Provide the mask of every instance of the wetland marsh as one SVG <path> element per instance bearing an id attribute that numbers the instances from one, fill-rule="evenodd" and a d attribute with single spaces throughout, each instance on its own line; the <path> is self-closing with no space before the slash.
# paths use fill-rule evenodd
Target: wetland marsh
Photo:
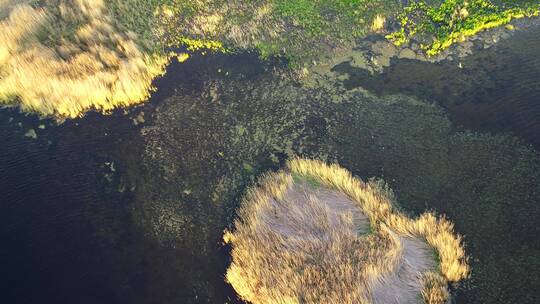
<path id="1" fill-rule="evenodd" d="M 182 37 L 168 37 L 167 47 L 190 54 L 183 62 L 172 56 L 163 76 L 153 79 L 150 98 L 134 98 L 139 105 L 126 108 L 107 107 L 108 116 L 91 111 L 92 106 L 83 108 L 87 115 L 72 119 L 21 113 L 14 107 L 0 109 L 0 158 L 1 180 L 0 225 L 2 269 L 3 303 L 243 303 L 224 277 L 231 262 L 231 248 L 223 243 L 223 230 L 233 228 L 242 197 L 265 172 L 282 170 L 290 159 L 302 157 L 336 163 L 367 182 L 370 178 L 383 179 L 398 197 L 399 211 L 413 218 L 429 210 L 447 216 L 455 225 L 455 231 L 462 236 L 471 271 L 467 280 L 447 286 L 455 303 L 538 303 L 540 299 L 540 229 L 537 223 L 540 213 L 540 28 L 536 19 L 511 31 L 484 49 L 484 40 L 476 40 L 471 52 L 460 58 L 450 46 L 449 57 L 437 62 L 394 56 L 378 70 L 358 66 L 353 57 L 344 56 L 326 67 L 319 63 L 320 74 L 290 64 L 302 46 L 319 44 L 321 54 L 337 43 L 322 34 L 340 32 L 358 15 L 348 15 L 336 28 L 326 29 L 332 19 L 302 19 L 313 15 L 294 15 L 290 5 L 306 1 L 274 1 L 282 5 L 277 12 L 288 17 L 286 24 L 265 22 L 265 9 L 259 8 L 261 19 L 243 21 L 271 25 L 284 32 L 270 33 L 254 26 L 254 31 L 275 45 L 249 40 L 256 36 L 224 36 L 198 25 L 196 15 L 182 36 L 200 30 L 208 35 L 209 40 L 182 40 L 193 45 L 213 46 L 210 41 L 245 43 L 235 52 L 196 51 L 176 42 Z M 147 41 L 152 33 L 125 14 L 116 26 L 132 30 Z M 386 40 L 381 32 L 339 39 L 345 46 Z M 205 20 L 220 20 L 214 29 L 235 24 L 217 16 L 214 5 L 204 12 Z M 271 56 L 291 40 L 291 56 Z M 136 41 L 144 57 L 159 51 L 140 47 L 149 42 Z M 233 5 L 216 11 L 229 17 L 238 9 Z M 321 2 L 310 11 L 340 9 Z M 299 37 L 304 21 L 313 35 Z M 368 15 L 375 18 L 380 7 L 374 5 Z M 122 0 L 113 11 L 135 1 Z M 173 28 L 178 20 L 171 18 L 165 26 Z M 362 54 L 381 56 L 370 49 Z M 146 15 L 152 10 L 139 10 L 137 14 Z M 113 47 L 109 39 L 102 46 Z M 364 22 L 371 27 L 372 18 Z"/>

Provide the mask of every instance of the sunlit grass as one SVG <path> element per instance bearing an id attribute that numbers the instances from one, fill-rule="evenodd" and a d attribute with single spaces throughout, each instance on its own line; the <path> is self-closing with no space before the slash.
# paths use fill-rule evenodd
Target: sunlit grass
<path id="1" fill-rule="evenodd" d="M 441 272 L 450 281 L 458 281 L 468 275 L 469 269 L 460 236 L 455 234 L 453 230 L 453 224 L 443 217 L 438 217 L 432 213 L 425 213 L 415 220 L 411 220 L 401 213 L 397 212 L 385 195 L 371 186 L 352 176 L 350 172 L 335 164 L 329 165 L 313 160 L 294 159 L 289 164 L 290 171 L 298 174 L 316 177 L 327 185 L 338 189 L 360 204 L 363 211 L 370 219 L 374 226 L 385 224 L 391 229 L 400 233 L 423 238 L 437 251 L 441 260 Z"/>
<path id="2" fill-rule="evenodd" d="M 106 113 L 118 107 L 124 107 L 139 103 L 147 99 L 151 88 L 151 81 L 162 72 L 168 58 L 147 53 L 137 44 L 137 35 L 131 32 L 123 33 L 118 31 L 115 24 L 101 0 L 67 0 L 58 2 L 56 6 L 35 7 L 20 1 L 5 1 L 1 7 L 5 17 L 0 23 L 0 102 L 9 105 L 18 105 L 23 111 L 62 118 L 72 118 L 80 116 L 90 109 Z"/>

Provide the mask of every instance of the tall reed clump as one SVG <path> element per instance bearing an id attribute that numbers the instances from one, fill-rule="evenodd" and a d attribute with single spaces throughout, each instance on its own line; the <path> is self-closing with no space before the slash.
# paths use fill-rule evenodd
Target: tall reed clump
<path id="1" fill-rule="evenodd" d="M 391 191 L 375 183 L 364 183 L 337 165 L 328 165 L 319 161 L 300 159 L 292 159 L 286 169 L 264 176 L 256 187 L 248 191 L 239 210 L 234 231 L 225 231 L 224 240 L 232 246 L 232 262 L 225 277 L 244 300 L 254 303 L 385 303 L 392 301 L 398 303 L 414 303 L 443 304 L 449 299 L 448 282 L 456 282 L 468 276 L 469 269 L 460 237 L 455 234 L 451 223 L 428 212 L 415 220 L 407 218 L 392 206 L 393 195 Z"/>
<path id="2" fill-rule="evenodd" d="M 151 83 L 154 78 L 162 73 L 168 60 L 167 56 L 155 55 L 145 51 L 138 43 L 138 36 L 132 32 L 121 32 L 102 0 L 60 0 L 28 1 L 0 0 L 0 104 L 8 106 L 18 105 L 23 111 L 61 118 L 74 118 L 82 115 L 90 109 L 105 113 L 119 107 L 129 106 L 144 101 L 152 88 Z"/>

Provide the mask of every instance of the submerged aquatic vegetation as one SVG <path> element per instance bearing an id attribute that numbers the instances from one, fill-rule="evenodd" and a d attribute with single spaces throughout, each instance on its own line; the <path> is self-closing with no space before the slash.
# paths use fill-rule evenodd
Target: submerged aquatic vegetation
<path id="1" fill-rule="evenodd" d="M 223 56 L 202 57 L 196 54 L 185 65 L 172 67 L 179 89 L 160 103 L 143 130 L 145 139 L 144 174 L 138 173 L 136 212 L 134 217 L 149 234 L 205 261 L 210 261 L 219 248 L 219 240 L 224 229 L 234 215 L 242 191 L 261 173 L 278 168 L 279 161 L 294 155 L 337 162 L 365 180 L 372 176 L 379 176 L 389 183 L 399 198 L 400 209 L 414 217 L 427 209 L 448 215 L 464 237 L 472 269 L 470 278 L 455 291 L 456 301 L 462 303 L 538 303 L 534 285 L 539 281 L 539 272 L 529 271 L 531 265 L 538 265 L 540 244 L 534 236 L 539 227 L 530 219 L 540 216 L 537 208 L 540 192 L 539 155 L 520 141 L 508 136 L 456 134 L 446 112 L 436 105 L 405 96 L 376 97 L 363 91 L 327 92 L 299 87 L 286 80 L 278 79 L 256 63 L 256 54 L 243 55 L 225 61 Z M 196 270 L 189 278 L 189 291 L 203 284 Z M 216 277 L 223 275 L 218 263 L 209 262 Z M 201 302 L 189 297 L 185 303 Z M 318 184 L 306 179 L 309 186 Z M 201 68 L 209 66 L 223 70 Z"/>
<path id="2" fill-rule="evenodd" d="M 463 40 L 467 37 L 472 36 L 486 29 L 492 28 L 507 24 L 514 19 L 536 16 L 540 15 L 540 2 L 533 0 L 515 0 L 507 1 L 485 0 L 444 0 L 441 4 L 439 1 L 431 2 L 421 0 L 410 3 L 399 15 L 400 29 L 386 36 L 398 46 L 408 42 L 414 37 L 422 42 L 422 49 L 430 56 L 436 55 L 453 44 Z"/>
<path id="3" fill-rule="evenodd" d="M 189 235 L 190 223 L 197 220 L 193 205 L 183 203 L 198 198 L 197 210 L 209 209 L 208 213 L 231 216 L 235 207 L 232 197 L 240 193 L 251 180 L 251 176 L 267 169 L 268 164 L 275 164 L 278 160 L 276 155 L 292 153 L 299 141 L 307 136 L 300 131 L 305 124 L 305 113 L 307 109 L 305 91 L 291 85 L 281 83 L 270 77 L 261 69 L 260 73 L 248 80 L 231 73 L 222 80 L 206 80 L 196 85 L 204 86 L 200 91 L 177 93 L 163 101 L 155 115 L 153 125 L 145 125 L 143 136 L 147 150 L 144 157 L 149 173 L 146 179 L 153 182 L 140 187 L 143 204 L 137 210 L 138 218 L 152 235 L 163 242 L 181 242 Z M 210 231 L 222 231 L 224 223 L 220 223 L 208 228 L 206 223 L 195 226 L 197 230 L 204 228 Z M 185 189 L 194 189 L 188 195 L 184 194 Z M 153 197 L 147 197 L 149 193 L 154 193 Z M 192 62 L 201 59 L 195 57 Z M 183 198 L 180 204 L 179 197 Z"/>
<path id="4" fill-rule="evenodd" d="M 388 303 L 389 297 L 398 302 L 414 302 L 423 297 L 425 303 L 445 303 L 448 298 L 447 281 L 455 282 L 467 277 L 469 270 L 460 237 L 455 235 L 452 224 L 445 219 L 427 213 L 414 220 L 408 218 L 394 208 L 389 190 L 375 183 L 364 183 L 337 165 L 327 165 L 323 162 L 301 159 L 292 159 L 285 170 L 268 175 L 261 180 L 259 187 L 248 192 L 240 209 L 234 232 L 225 232 L 224 240 L 232 244 L 232 263 L 227 272 L 227 279 L 243 299 L 253 303 Z M 296 176 L 318 180 L 319 186 L 309 186 Z M 434 260 L 433 255 L 426 243 L 437 252 L 438 260 Z"/>
<path id="5" fill-rule="evenodd" d="M 419 214 L 429 208 L 445 214 L 454 222 L 458 231 L 463 234 L 471 268 L 471 278 L 457 289 L 456 301 L 460 303 L 538 303 L 538 295 L 533 287 L 540 279 L 540 273 L 530 270 L 530 265 L 538 265 L 540 242 L 534 238 L 538 230 L 536 223 L 530 219 L 539 217 L 540 211 L 537 204 L 540 198 L 540 159 L 537 151 L 516 138 L 512 136 L 454 132 L 446 113 L 439 107 L 402 96 L 391 96 L 362 100 L 361 95 L 340 104 L 331 105 L 327 113 L 335 113 L 335 123 L 329 124 L 330 145 L 336 148 L 336 161 L 357 175 L 364 177 L 382 176 L 396 192 L 405 211 Z"/>

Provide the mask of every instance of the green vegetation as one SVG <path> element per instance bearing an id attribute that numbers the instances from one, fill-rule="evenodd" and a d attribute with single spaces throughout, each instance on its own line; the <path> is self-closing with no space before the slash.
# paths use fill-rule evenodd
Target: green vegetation
<path id="1" fill-rule="evenodd" d="M 360 36 L 369 31 L 371 25 L 376 15 L 387 11 L 391 8 L 396 6 L 396 1 L 385 1 L 377 0 L 373 1 L 359 0 L 340 0 L 336 1 L 324 0 L 319 1 L 299 0 L 273 0 L 276 12 L 280 16 L 284 18 L 290 18 L 293 24 L 298 26 L 307 31 L 310 36 L 329 36 L 337 38 L 347 38 Z"/>
<path id="2" fill-rule="evenodd" d="M 374 1 L 360 0 L 318 1 L 296 0 L 289 1 L 281 0 L 273 0 L 249 2 L 236 0 L 232 1 L 214 0 L 191 1 L 169 0 L 159 10 L 160 29 L 168 46 L 181 45 L 184 38 L 208 39 L 222 42 L 232 48 L 257 49 L 263 58 L 276 55 L 286 56 L 293 64 L 301 64 L 318 58 L 329 50 L 351 43 L 353 39 L 362 36 L 371 31 L 374 24 L 377 30 L 384 26 L 384 18 L 385 12 L 395 11 L 399 2 L 378 0 Z"/>
<path id="3" fill-rule="evenodd" d="M 203 49 L 208 49 L 216 51 L 224 51 L 223 47 L 221 43 L 217 41 L 207 40 L 203 37 L 197 38 L 189 37 L 183 29 L 185 25 L 175 29 L 166 25 L 172 25 L 167 22 L 172 16 L 180 16 L 184 18 L 194 17 L 198 7 L 200 7 L 199 1 L 156 0 L 115 0 L 109 2 L 108 5 L 115 19 L 124 31 L 132 32 L 137 34 L 141 43 L 150 49 L 156 52 L 163 52 L 167 48 L 185 47 L 188 51 L 195 51 Z"/>
<path id="4" fill-rule="evenodd" d="M 310 176 L 301 175 L 293 172 L 291 175 L 295 183 L 302 183 L 302 182 L 314 188 L 321 187 L 322 185 L 319 180 Z"/>
<path id="5" fill-rule="evenodd" d="M 398 46 L 409 42 L 412 36 L 420 41 L 422 49 L 430 56 L 436 55 L 456 42 L 464 40 L 467 36 L 472 36 L 483 30 L 507 24 L 514 19 L 540 15 L 540 2 L 533 0 L 512 0 L 506 1 L 476 0 L 446 0 L 440 5 L 420 0 L 409 5 L 399 14 L 400 30 L 386 36 Z"/>
<path id="6" fill-rule="evenodd" d="M 311 1 L 305 0 L 228 1 L 222 0 L 130 0 L 94 1 L 57 0 L 25 1 L 1 0 L 0 6 L 0 103 L 7 105 L 17 105 L 24 111 L 62 118 L 78 117 L 91 109 L 106 113 L 118 107 L 128 106 L 142 102 L 148 98 L 153 79 L 164 72 L 164 68 L 176 51 L 188 52 L 177 58 L 184 60 L 189 57 L 189 52 L 256 49 L 262 57 L 283 56 L 295 67 L 311 63 L 339 48 L 353 45 L 355 39 L 372 32 L 384 31 L 387 19 L 392 19 L 401 8 L 400 1 L 368 0 Z M 457 41 L 485 29 L 508 23 L 511 19 L 540 14 L 540 4 L 531 0 L 499 1 L 491 0 L 449 0 L 445 1 L 415 2 L 404 9 L 399 16 L 401 29 L 387 36 L 397 44 L 402 44 L 414 37 L 422 42 L 422 47 L 428 55 L 434 55 Z"/>

